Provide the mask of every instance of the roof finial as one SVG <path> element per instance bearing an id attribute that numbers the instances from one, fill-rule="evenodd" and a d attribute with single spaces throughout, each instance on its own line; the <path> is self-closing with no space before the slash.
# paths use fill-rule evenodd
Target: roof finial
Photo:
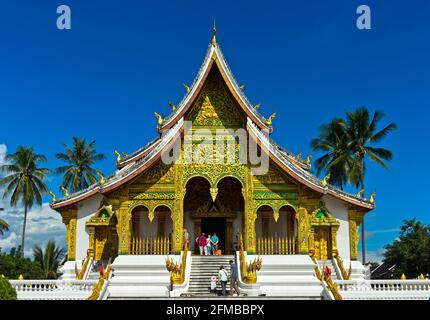
<path id="1" fill-rule="evenodd" d="M 213 33 L 212 41 L 212 45 L 215 46 L 216 46 L 216 23 L 214 18 L 212 33 Z"/>

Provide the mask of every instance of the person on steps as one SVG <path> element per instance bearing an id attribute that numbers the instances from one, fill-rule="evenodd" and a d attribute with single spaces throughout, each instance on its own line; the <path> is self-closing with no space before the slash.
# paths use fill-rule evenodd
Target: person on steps
<path id="1" fill-rule="evenodd" d="M 206 250 L 205 254 L 207 255 L 211 255 L 211 250 L 212 252 L 211 247 L 212 249 L 211 239 L 211 235 L 208 235 L 207 239 L 206 237 L 206 247 L 205 245 Z"/>
<path id="2" fill-rule="evenodd" d="M 204 255 L 205 253 L 206 239 L 205 233 L 202 233 L 198 239 L 199 251 L 200 255 Z"/>
<path id="3" fill-rule="evenodd" d="M 227 272 L 222 265 L 220 268 L 218 276 L 219 280 L 221 284 L 222 292 L 222 296 L 226 296 L 226 289 L 228 281 L 228 276 Z"/>
<path id="4" fill-rule="evenodd" d="M 214 233 L 211 238 L 213 253 L 215 255 L 218 249 L 219 238 L 217 237 L 216 233 Z"/>
<path id="5" fill-rule="evenodd" d="M 236 293 L 238 297 L 240 295 L 238 287 L 238 270 L 236 262 L 232 260 L 229 261 L 230 265 L 230 296 L 234 296 L 232 295 L 234 294 L 233 289 Z"/>

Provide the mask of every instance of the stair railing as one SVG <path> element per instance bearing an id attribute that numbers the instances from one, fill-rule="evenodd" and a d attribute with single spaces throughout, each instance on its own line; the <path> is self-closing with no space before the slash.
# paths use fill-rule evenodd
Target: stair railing
<path id="1" fill-rule="evenodd" d="M 174 261 L 171 257 L 167 257 L 166 262 L 166 268 L 170 273 L 170 279 L 171 287 L 173 287 L 173 285 L 179 285 L 184 283 L 185 279 L 187 261 L 188 251 L 189 244 L 187 243 L 182 254 L 181 260 L 180 264 Z"/>
<path id="2" fill-rule="evenodd" d="M 343 300 L 338 287 L 336 283 L 334 283 L 331 277 L 331 273 L 326 267 L 324 263 L 321 271 L 317 260 L 313 255 L 312 259 L 313 261 L 316 265 L 315 269 L 315 273 L 316 277 L 320 280 L 324 289 L 329 291 L 334 299 L 335 300 Z"/>
<path id="3" fill-rule="evenodd" d="M 341 272 L 342 280 L 350 280 L 352 272 L 352 266 L 350 261 L 348 273 L 346 270 L 345 270 L 342 258 L 338 255 L 336 255 L 335 258 L 335 262 L 339 268 L 340 272 Z"/>
<path id="4" fill-rule="evenodd" d="M 110 257 L 108 264 L 108 266 L 106 270 L 102 276 L 101 274 L 98 281 L 94 286 L 91 295 L 86 299 L 88 300 L 99 300 L 103 298 L 105 292 L 110 278 L 110 275 L 112 268 L 111 262 L 110 264 L 111 259 Z"/>
<path id="5" fill-rule="evenodd" d="M 85 279 L 88 274 L 87 271 L 89 263 L 90 265 L 91 256 L 87 250 L 87 254 L 84 261 L 82 265 L 82 267 L 79 273 L 77 273 L 76 279 L 79 280 Z"/>
<path id="6" fill-rule="evenodd" d="M 245 252 L 243 248 L 243 240 L 241 235 L 240 237 L 239 254 L 240 266 L 241 278 L 244 283 L 249 284 L 255 284 L 257 281 L 257 271 L 261 270 L 262 264 L 262 258 L 259 256 L 249 263 L 246 262 L 245 256 Z"/>

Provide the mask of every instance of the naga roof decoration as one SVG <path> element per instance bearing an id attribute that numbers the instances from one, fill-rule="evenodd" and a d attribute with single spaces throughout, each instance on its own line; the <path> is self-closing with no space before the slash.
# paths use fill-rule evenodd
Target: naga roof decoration
<path id="1" fill-rule="evenodd" d="M 264 149 L 268 151 L 271 159 L 285 172 L 295 180 L 305 185 L 311 189 L 322 194 L 328 194 L 347 202 L 365 209 L 372 209 L 376 206 L 370 201 L 342 191 L 330 185 L 324 185 L 322 181 L 309 172 L 310 165 L 299 157 L 292 154 L 272 140 L 265 132 L 272 132 L 272 127 L 265 120 L 252 106 L 237 83 L 228 66 L 217 43 L 213 40 L 208 49 L 206 56 L 197 76 L 183 99 L 171 116 L 167 118 L 159 129 L 161 136 L 156 138 L 143 147 L 132 154 L 127 156 L 117 163 L 118 170 L 113 174 L 105 179 L 104 183 L 96 183 L 86 189 L 58 200 L 51 204 L 52 208 L 57 209 L 79 202 L 97 193 L 106 194 L 139 176 L 160 158 L 162 151 L 173 143 L 176 138 L 181 136 L 184 123 L 184 115 L 199 94 L 213 64 L 216 63 L 221 74 L 232 94 L 247 116 L 247 131 Z"/>

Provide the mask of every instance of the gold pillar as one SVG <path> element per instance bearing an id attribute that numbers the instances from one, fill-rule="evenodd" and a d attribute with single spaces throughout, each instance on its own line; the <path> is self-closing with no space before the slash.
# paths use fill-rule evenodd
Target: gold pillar
<path id="1" fill-rule="evenodd" d="M 252 176 L 250 170 L 246 169 L 245 172 L 245 185 L 242 189 L 242 193 L 244 200 L 244 208 L 243 231 L 245 239 L 244 243 L 245 245 L 245 249 L 248 254 L 254 254 L 256 251 L 256 237 L 255 222 L 257 215 L 257 213 L 254 207 L 253 198 L 253 187 Z"/>
<path id="2" fill-rule="evenodd" d="M 313 227 L 310 228 L 309 237 L 309 246 L 308 251 L 309 249 L 309 254 L 310 256 L 314 256 L 315 252 L 315 228 Z"/>
<path id="3" fill-rule="evenodd" d="M 89 244 L 88 253 L 90 257 L 94 258 L 95 246 L 95 228 L 94 226 L 90 226 L 89 228 L 88 226 L 89 238 Z"/>
<path id="4" fill-rule="evenodd" d="M 311 225 L 311 221 L 312 219 L 311 214 L 315 209 L 319 207 L 319 203 L 321 200 L 320 196 L 314 193 L 308 189 L 299 189 L 299 208 L 296 214 L 298 226 L 297 230 L 298 252 L 300 254 L 314 254 L 315 248 L 314 235 L 315 230 Z"/>
<path id="5" fill-rule="evenodd" d="M 350 249 L 350 259 L 353 260 L 358 260 L 358 253 L 359 233 L 359 227 L 362 222 L 363 218 L 363 213 L 357 210 L 349 209 L 348 212 L 349 227 Z"/>
<path id="6" fill-rule="evenodd" d="M 298 228 L 298 253 L 301 254 L 309 254 L 309 242 L 310 234 L 311 230 L 310 217 L 306 209 L 302 207 L 300 207 L 297 212 Z"/>
<path id="7" fill-rule="evenodd" d="M 181 252 L 184 239 L 183 237 L 184 223 L 184 213 L 183 206 L 185 191 L 183 188 L 179 188 L 175 194 L 174 206 L 173 213 L 173 221 L 172 248 L 174 253 L 178 254 Z M 190 241 L 192 241 L 192 235 L 190 235 Z"/>
<path id="8" fill-rule="evenodd" d="M 332 256 L 334 259 L 337 255 L 338 257 L 337 239 L 337 232 L 339 228 L 339 225 L 333 225 L 329 228 L 331 229 L 332 251 Z"/>
<path id="9" fill-rule="evenodd" d="M 63 222 L 66 226 L 67 231 L 66 235 L 67 247 L 67 257 L 69 261 L 74 261 L 76 258 L 76 238 L 77 216 L 77 208 L 73 207 L 68 209 L 62 213 L 62 218 Z"/>

